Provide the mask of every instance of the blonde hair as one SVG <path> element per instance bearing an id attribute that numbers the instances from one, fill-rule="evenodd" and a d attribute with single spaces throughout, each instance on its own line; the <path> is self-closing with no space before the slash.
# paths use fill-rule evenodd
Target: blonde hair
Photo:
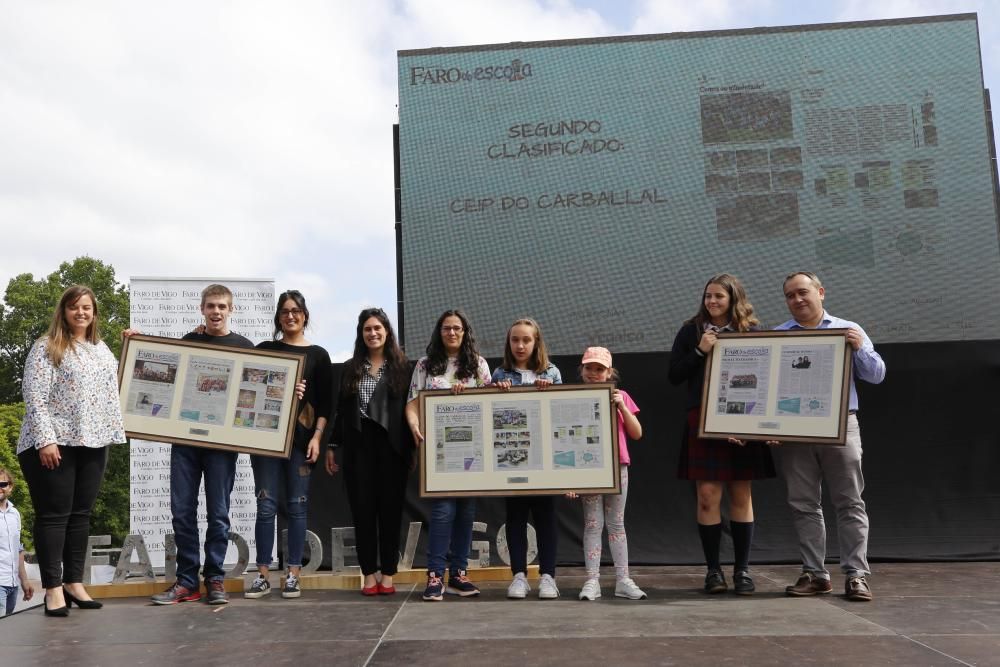
<path id="1" fill-rule="evenodd" d="M 502 367 L 506 370 L 514 370 L 515 362 L 510 342 L 510 335 L 513 328 L 519 325 L 530 326 L 534 331 L 534 345 L 529 370 L 539 373 L 546 371 L 549 362 L 546 348 L 540 328 L 536 321 L 530 318 L 522 318 L 515 321 L 507 330 Z"/>
<path id="2" fill-rule="evenodd" d="M 66 308 L 77 303 L 83 296 L 89 296 L 93 305 L 93 319 L 87 329 L 85 336 L 86 341 L 92 344 L 97 344 L 100 340 L 98 321 L 98 304 L 95 294 L 89 287 L 80 285 L 72 285 L 64 291 L 59 301 L 46 334 L 47 342 L 47 354 L 53 366 L 59 367 L 68 350 L 75 346 L 72 330 L 65 316 Z"/>

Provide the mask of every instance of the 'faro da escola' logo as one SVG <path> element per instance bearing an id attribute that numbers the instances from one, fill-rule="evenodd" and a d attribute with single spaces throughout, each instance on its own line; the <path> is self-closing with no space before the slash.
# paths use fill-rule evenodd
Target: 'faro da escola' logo
<path id="1" fill-rule="evenodd" d="M 454 67 L 449 68 L 437 66 L 414 66 L 410 68 L 411 85 L 436 84 L 449 84 L 473 81 L 519 81 L 532 76 L 532 67 L 530 63 L 524 63 L 519 59 L 515 59 L 508 65 L 496 65 L 480 67 L 476 67 L 470 70 Z"/>

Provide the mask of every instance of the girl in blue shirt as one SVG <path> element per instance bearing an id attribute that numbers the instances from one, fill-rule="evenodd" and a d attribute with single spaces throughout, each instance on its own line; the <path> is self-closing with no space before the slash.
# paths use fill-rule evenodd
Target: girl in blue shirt
<path id="1" fill-rule="evenodd" d="M 506 498 L 506 534 L 509 548 L 511 569 L 514 577 L 506 596 L 512 599 L 524 599 L 530 590 L 526 575 L 527 569 L 527 522 L 529 511 L 532 515 L 537 536 L 540 575 L 539 599 L 554 599 L 560 596 L 555 581 L 555 570 L 557 546 L 557 524 L 553 496 L 519 496 Z M 548 354 L 538 325 L 533 319 L 523 318 L 514 322 L 507 332 L 503 362 L 492 374 L 492 383 L 503 391 L 517 385 L 532 385 L 541 390 L 553 384 L 562 384 L 561 373 L 548 359 Z"/>

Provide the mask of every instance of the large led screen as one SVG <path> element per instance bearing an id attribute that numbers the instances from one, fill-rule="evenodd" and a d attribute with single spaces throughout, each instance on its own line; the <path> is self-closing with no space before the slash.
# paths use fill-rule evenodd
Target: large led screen
<path id="1" fill-rule="evenodd" d="M 557 354 L 575 354 L 596 343 L 618 352 L 667 351 L 680 324 L 697 311 L 704 282 L 712 273 L 731 272 L 742 278 L 766 327 L 788 319 L 781 291 L 782 278 L 792 270 L 813 270 L 824 280 L 829 312 L 860 322 L 876 342 L 993 339 L 1000 330 L 1000 300 L 989 295 L 1000 282 L 1000 258 L 976 15 L 958 15 L 891 21 L 405 51 L 399 53 L 399 136 L 404 324 L 411 356 L 423 350 L 439 312 L 457 306 L 468 312 L 486 356 L 500 355 L 506 326 L 521 316 L 537 318 L 550 348 Z"/>

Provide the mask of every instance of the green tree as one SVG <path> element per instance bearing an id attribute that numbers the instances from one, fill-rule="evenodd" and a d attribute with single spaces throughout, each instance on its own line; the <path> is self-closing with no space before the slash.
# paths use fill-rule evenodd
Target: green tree
<path id="1" fill-rule="evenodd" d="M 28 550 L 33 550 L 33 531 L 34 513 L 29 494 L 16 454 L 16 449 L 24 413 L 24 406 L 22 402 L 17 404 L 0 405 L 0 466 L 8 471 L 14 483 L 14 491 L 10 499 L 21 513 L 22 521 L 22 540 Z"/>
<path id="2" fill-rule="evenodd" d="M 58 269 L 43 279 L 37 280 L 29 273 L 18 275 L 9 281 L 0 313 L 0 403 L 13 403 L 21 400 L 21 379 L 26 358 L 34 341 L 46 331 L 61 294 L 69 285 L 80 284 L 89 286 L 97 296 L 102 337 L 117 357 L 121 347 L 121 331 L 129 325 L 129 295 L 126 287 L 116 281 L 114 268 L 96 259 L 84 256 L 61 264 Z"/>

